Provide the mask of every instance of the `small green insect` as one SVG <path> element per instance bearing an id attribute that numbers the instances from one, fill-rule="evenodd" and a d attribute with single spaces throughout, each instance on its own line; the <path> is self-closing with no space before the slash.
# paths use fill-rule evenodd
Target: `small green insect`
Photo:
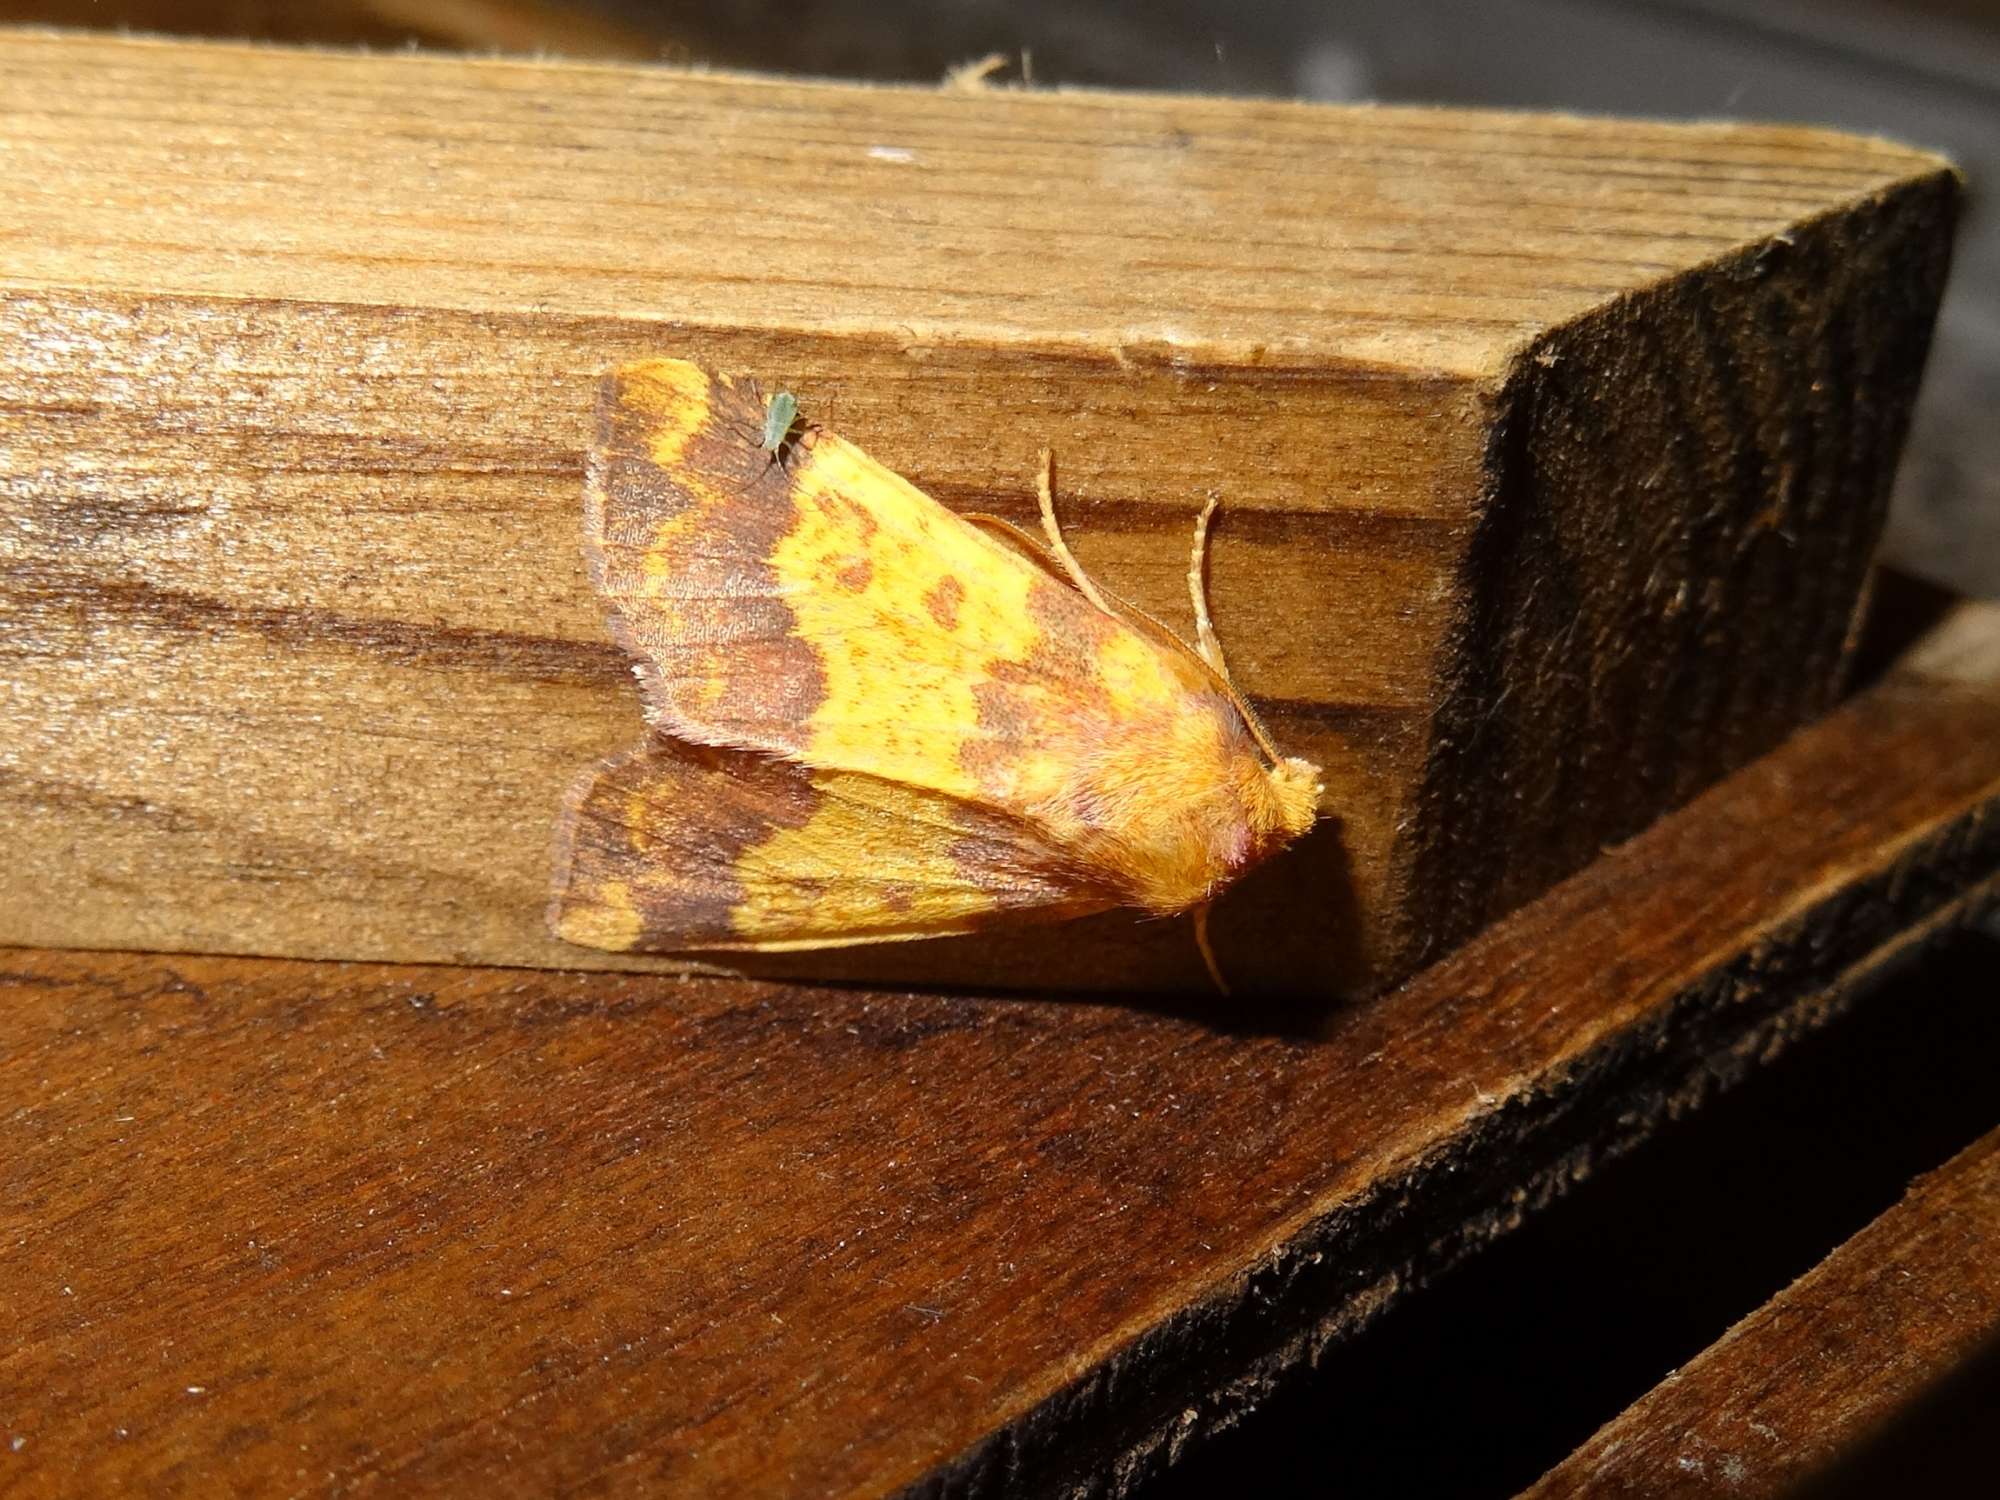
<path id="1" fill-rule="evenodd" d="M 774 394 L 768 402 L 761 445 L 771 456 L 773 462 L 783 458 L 783 450 L 798 419 L 799 407 L 796 397 L 790 392 L 781 390 Z"/>

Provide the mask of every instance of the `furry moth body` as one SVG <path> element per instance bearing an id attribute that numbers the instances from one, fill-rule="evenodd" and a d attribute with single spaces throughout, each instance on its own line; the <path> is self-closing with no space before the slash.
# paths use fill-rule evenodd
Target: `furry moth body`
<path id="1" fill-rule="evenodd" d="M 664 359 L 621 367 L 605 379 L 586 490 L 590 577 L 611 604 L 614 636 L 636 659 L 651 737 L 585 776 L 571 795 L 558 838 L 550 924 L 567 941 L 617 951 L 781 950 L 932 937 L 1129 907 L 1164 916 L 1197 908 L 1304 831 L 1317 814 L 1318 768 L 1279 754 L 1221 672 L 1219 652 L 1202 655 L 1146 616 L 1103 595 L 1073 564 L 1044 498 L 1053 553 L 1003 522 L 955 515 L 839 437 L 813 427 L 787 439 L 796 409 L 782 412 L 786 462 L 771 463 L 779 414 L 749 382 Z"/>

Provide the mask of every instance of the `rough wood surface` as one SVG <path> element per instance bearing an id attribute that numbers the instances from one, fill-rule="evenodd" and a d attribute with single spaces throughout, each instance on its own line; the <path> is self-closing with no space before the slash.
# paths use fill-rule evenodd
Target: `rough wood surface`
<path id="1" fill-rule="evenodd" d="M 23 878 L 0 891 L 0 939 L 36 944 L 546 965 L 612 961 L 549 939 L 540 921 L 555 810 L 579 770 L 635 738 L 637 695 L 581 568 L 580 455 L 598 372 L 639 355 L 684 354 L 759 373 L 948 503 L 1027 517 L 1037 448 L 1054 445 L 1076 550 L 1107 583 L 1182 625 L 1188 531 L 1204 495 L 1224 496 L 1211 567 L 1216 618 L 1239 678 L 1287 749 L 1326 765 L 1328 820 L 1217 912 L 1216 943 L 1240 982 L 1363 988 L 1442 948 L 1773 741 L 1830 700 L 1940 284 L 1956 185 L 1935 157 L 1826 132 L 1070 93 L 943 94 L 572 65 L 333 55 L 10 33 L 0 55 L 0 802 Z M 812 971 L 1145 988 L 1202 980 L 1186 926 L 1113 919 L 1065 930 L 1062 941 L 909 944 L 802 960 Z"/>
<path id="2" fill-rule="evenodd" d="M 1887 966 L 2000 892 L 2000 611 L 1965 614 L 1906 669 L 1389 995 L 1292 1021 L 1291 1035 L 1130 1005 L 782 987 L 734 981 L 31 951 L 7 953 L 0 1035 L 0 1282 L 8 1295 L 0 1351 L 0 1463 L 15 1495 L 261 1491 L 522 1494 L 849 1494 L 1127 1486 L 1427 1275 L 1504 1229 L 1533 1204 L 1834 1014 Z"/>
<path id="3" fill-rule="evenodd" d="M 1831 1471 L 2000 1338 L 2000 1130 L 1917 1182 L 1904 1200 L 1619 1416 L 1531 1490 L 1523 1500 L 1558 1500 L 1562 1497 L 1776 1496 Z"/>

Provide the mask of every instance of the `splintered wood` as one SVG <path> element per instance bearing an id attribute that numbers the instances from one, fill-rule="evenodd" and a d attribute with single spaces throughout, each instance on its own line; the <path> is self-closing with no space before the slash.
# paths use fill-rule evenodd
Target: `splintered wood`
<path id="1" fill-rule="evenodd" d="M 1104 585 L 1185 629 L 1187 529 L 1209 495 L 1220 496 L 1210 579 L 1233 673 L 1285 751 L 1325 768 L 1320 827 L 1215 909 L 1220 962 L 1248 988 L 1351 992 L 1409 971 L 1820 712 L 1832 700 L 1943 274 L 1957 185 L 1933 156 L 1828 132 L 1157 97 L 857 88 L 616 67 L 347 55 L 13 33 L 0 52 L 0 813 L 12 831 L 0 940 L 36 944 L 534 965 L 653 963 L 563 945 L 544 928 L 551 834 L 567 787 L 640 733 L 637 692 L 583 571 L 580 469 L 597 377 L 622 360 L 677 355 L 756 374 L 948 505 L 1031 521 L 1037 450 L 1055 449 L 1074 549 Z M 1206 987 L 1186 925 L 1105 915 L 1062 928 L 1057 942 L 960 939 L 794 957 L 789 973 L 1097 987 Z"/>

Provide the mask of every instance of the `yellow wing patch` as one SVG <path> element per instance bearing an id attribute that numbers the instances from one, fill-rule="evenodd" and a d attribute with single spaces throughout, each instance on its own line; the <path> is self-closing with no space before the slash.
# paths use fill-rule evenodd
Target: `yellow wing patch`
<path id="1" fill-rule="evenodd" d="M 637 656 L 649 717 L 663 741 L 606 769 L 577 793 L 552 919 L 571 940 L 621 948 L 790 947 L 934 935 L 1027 916 L 1062 917 L 1123 903 L 1166 914 L 1198 904 L 1310 823 L 1318 776 L 1301 762 L 1269 763 L 1230 692 L 1194 657 L 1108 611 L 836 436 L 812 427 L 773 451 L 758 388 L 681 361 L 655 361 L 616 370 L 606 381 L 587 484 L 586 527 L 593 580 L 612 603 L 614 633 Z M 723 795 L 723 782 L 759 789 L 750 801 Z M 707 761 L 682 753 L 698 745 L 723 755 Z"/>
<path id="2" fill-rule="evenodd" d="M 822 699 L 810 716 L 800 758 L 812 764 L 868 771 L 960 796 L 976 796 L 979 784 L 959 765 L 958 750 L 981 735 L 977 689 L 997 662 L 1025 660 L 1036 644 L 1026 602 L 1036 579 L 1030 569 L 837 437 L 816 439 L 796 467 L 791 494 L 798 518 L 769 558 L 777 586 L 794 614 L 796 633 L 816 646 L 825 676 Z"/>

